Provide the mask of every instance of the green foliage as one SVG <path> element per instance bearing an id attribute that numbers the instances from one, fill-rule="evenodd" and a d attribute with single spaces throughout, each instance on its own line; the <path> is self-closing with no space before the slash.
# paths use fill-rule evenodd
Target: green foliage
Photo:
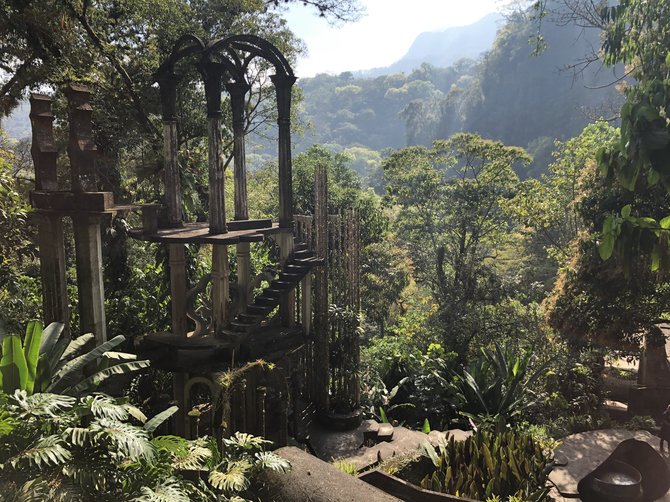
<path id="1" fill-rule="evenodd" d="M 532 437 L 511 431 L 496 433 L 478 431 L 464 441 L 454 441 L 453 436 L 444 444 L 439 445 L 437 451 L 428 442 L 423 445 L 424 454 L 432 461 L 435 471 L 425 477 L 421 483 L 423 488 L 478 500 L 487 500 L 496 496 L 503 500 L 513 496 L 525 501 L 545 501 L 550 488 L 545 487 L 548 480 L 548 466 L 550 462 L 541 446 L 535 443 Z"/>
<path id="2" fill-rule="evenodd" d="M 589 181 L 587 174 L 587 167 L 595 162 L 595 153 L 598 149 L 615 142 L 618 138 L 618 130 L 610 126 L 607 122 L 601 120 L 587 126 L 579 135 L 564 142 L 556 141 L 553 153 L 554 161 L 549 165 L 547 173 L 542 175 L 540 179 L 528 179 L 521 183 L 518 193 L 511 199 L 503 202 L 504 209 L 522 226 L 522 231 L 540 244 L 548 257 L 560 267 L 565 266 L 571 255 L 571 244 L 585 225 L 578 208 L 585 186 Z"/>
<path id="3" fill-rule="evenodd" d="M 462 407 L 460 413 L 475 421 L 478 427 L 495 427 L 496 431 L 501 432 L 509 425 L 519 420 L 524 410 L 531 406 L 536 398 L 534 387 L 535 383 L 548 367 L 548 363 L 539 366 L 531 373 L 529 369 L 532 353 L 528 352 L 523 355 L 516 354 L 508 348 L 502 349 L 499 344 L 495 343 L 494 349 L 482 349 L 482 354 L 478 360 L 456 377 L 454 381 Z"/>
<path id="4" fill-rule="evenodd" d="M 425 427 L 426 421 L 437 429 L 447 427 L 452 419 L 456 417 L 455 404 L 455 391 L 451 381 L 457 355 L 453 353 L 448 353 L 438 344 L 430 344 L 425 354 L 399 336 L 387 336 L 376 340 L 362 352 L 362 405 L 372 417 L 377 416 L 383 421 L 401 421 L 418 428 Z"/>
<path id="5" fill-rule="evenodd" d="M 19 271 L 23 262 L 32 257 L 35 249 L 31 243 L 31 227 L 28 220 L 29 209 L 16 176 L 13 163 L 14 158 L 5 140 L 5 133 L 0 128 L 0 301 L 9 301 L 12 294 L 17 292 L 19 285 Z"/>
<path id="6" fill-rule="evenodd" d="M 336 461 L 332 464 L 341 471 L 352 476 L 358 476 L 358 469 L 355 463 L 344 461 Z"/>
<path id="7" fill-rule="evenodd" d="M 0 383 L 5 393 L 12 393 L 16 390 L 21 390 L 31 394 L 44 391 L 73 395 L 80 395 L 90 392 L 113 375 L 123 375 L 149 367 L 149 361 L 137 361 L 136 355 L 109 352 L 125 340 L 124 336 L 118 336 L 95 348 L 87 350 L 94 338 L 90 333 L 71 341 L 63 336 L 64 325 L 60 323 L 52 323 L 43 330 L 40 321 L 31 321 L 28 325 L 23 343 L 18 335 L 8 335 L 3 340 L 0 364 Z M 92 371 L 88 366 L 92 364 L 96 365 Z M 116 362 L 111 367 L 109 362 Z"/>
<path id="8" fill-rule="evenodd" d="M 465 355 L 470 341 L 481 328 L 480 307 L 494 302 L 503 292 L 501 279 L 494 266 L 494 258 L 509 238 L 510 222 L 500 202 L 513 196 L 519 182 L 513 168 L 526 164 L 530 159 L 522 149 L 483 139 L 475 134 L 457 134 L 446 140 L 436 141 L 431 149 L 423 147 L 411 147 L 393 153 L 383 164 L 387 182 L 388 202 L 397 207 L 395 230 L 398 238 L 405 242 L 415 266 L 417 282 L 430 290 L 435 303 L 439 304 L 442 335 L 441 343 L 447 349 Z"/>
<path id="9" fill-rule="evenodd" d="M 670 262 L 670 218 L 657 216 L 644 208 L 644 202 L 654 195 L 653 187 L 660 186 L 666 193 L 670 188 L 670 172 L 667 167 L 670 156 L 670 127 L 665 113 L 670 102 L 670 84 L 666 78 L 670 64 L 670 38 L 668 5 L 665 0 L 652 3 L 639 0 L 632 0 L 619 5 L 604 8 L 601 14 L 606 27 L 603 48 L 605 62 L 611 65 L 619 63 L 631 64 L 631 74 L 636 82 L 626 88 L 626 101 L 621 110 L 621 141 L 599 151 L 599 165 L 601 172 L 607 176 L 608 183 L 619 186 L 637 196 L 637 200 L 622 201 L 601 224 L 599 252 L 602 259 L 607 260 L 614 254 L 627 265 L 642 258 L 653 270 L 668 269 Z"/>
<path id="10" fill-rule="evenodd" d="M 45 393 L 28 394 L 24 391 L 16 391 L 12 396 L 0 393 L 0 484 L 4 501 L 25 500 L 25 495 L 47 494 L 57 500 L 139 500 L 156 501 L 191 500 L 202 501 L 227 500 L 243 494 L 253 476 L 265 468 L 284 472 L 290 467 L 286 461 L 272 453 L 263 451 L 266 440 L 239 433 L 224 441 L 222 450 L 208 437 L 190 440 L 174 436 L 151 437 L 151 432 L 176 410 L 170 409 L 146 422 L 143 428 L 136 410 L 127 403 L 102 394 L 95 394 L 82 398 Z M 188 474 L 194 472 L 209 483 L 194 482 Z"/>

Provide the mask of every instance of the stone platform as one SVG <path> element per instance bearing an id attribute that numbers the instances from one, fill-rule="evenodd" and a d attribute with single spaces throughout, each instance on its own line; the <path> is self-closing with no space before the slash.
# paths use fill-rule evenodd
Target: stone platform
<path id="1" fill-rule="evenodd" d="M 618 445 L 623 441 L 629 439 L 635 439 L 647 442 L 657 451 L 659 447 L 659 438 L 646 431 L 632 431 L 621 429 L 607 429 L 586 432 L 569 436 L 563 439 L 561 445 L 555 450 L 555 458 L 558 463 L 563 464 L 555 467 L 548 478 L 555 487 L 551 497 L 557 502 L 580 500 L 577 488 L 579 481 L 606 460 Z M 666 494 L 660 501 L 670 502 L 670 494 Z M 666 453 L 665 460 L 670 464 L 670 458 Z"/>
<path id="2" fill-rule="evenodd" d="M 376 444 L 370 444 L 365 441 L 366 432 L 369 436 L 370 430 L 385 424 L 378 424 L 372 420 L 364 420 L 359 427 L 351 431 L 337 432 L 327 430 L 317 424 L 312 424 L 309 432 L 310 444 L 317 456 L 326 461 L 340 460 L 352 464 L 360 471 L 397 456 L 416 454 L 423 443 L 429 442 L 435 445 L 448 434 L 454 436 L 456 440 L 465 440 L 472 432 L 457 429 L 446 432 L 432 431 L 428 434 L 398 426 L 394 427 L 392 435 L 388 441 L 381 441 Z"/>

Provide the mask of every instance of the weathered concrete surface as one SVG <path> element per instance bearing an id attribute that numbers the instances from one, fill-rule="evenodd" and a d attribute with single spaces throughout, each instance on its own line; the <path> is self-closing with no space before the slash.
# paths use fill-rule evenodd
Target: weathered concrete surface
<path id="1" fill-rule="evenodd" d="M 400 500 L 381 491 L 351 475 L 346 474 L 335 467 L 295 447 L 284 447 L 275 452 L 290 462 L 292 466 L 291 472 L 285 474 L 268 471 L 263 471 L 259 477 L 258 482 L 262 485 L 258 494 L 261 500 L 271 502 L 399 502 Z"/>
<path id="2" fill-rule="evenodd" d="M 633 438 L 647 442 L 658 451 L 659 438 L 645 431 L 630 431 L 622 429 L 606 429 L 586 432 L 569 436 L 563 439 L 561 446 L 555 450 L 555 457 L 558 462 L 567 461 L 567 465 L 555 467 L 548 478 L 556 487 L 559 493 L 564 497 L 574 500 L 579 497 L 577 488 L 579 481 L 607 459 L 607 458 L 622 441 Z M 661 501 L 670 501 L 670 496 L 666 495 Z"/>
<path id="3" fill-rule="evenodd" d="M 317 424 L 313 424 L 310 429 L 310 443 L 318 457 L 326 461 L 342 460 L 355 465 L 359 471 L 369 467 L 383 460 L 387 460 L 395 456 L 410 454 L 417 451 L 422 444 L 427 441 L 435 445 L 445 438 L 446 432 L 432 431 L 428 435 L 418 431 L 414 431 L 401 427 L 393 427 L 393 438 L 389 441 L 383 441 L 372 446 L 364 446 L 364 432 L 375 428 L 376 422 L 366 419 L 358 428 L 351 431 L 335 432 L 324 429 Z M 472 432 L 455 429 L 447 433 L 454 436 L 456 440 L 465 440 Z"/>

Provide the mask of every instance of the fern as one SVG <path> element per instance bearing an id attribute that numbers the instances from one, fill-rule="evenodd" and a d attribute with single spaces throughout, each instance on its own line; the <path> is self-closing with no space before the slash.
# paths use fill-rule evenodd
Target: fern
<path id="1" fill-rule="evenodd" d="M 247 489 L 250 482 L 247 474 L 252 470 L 252 463 L 245 459 L 234 461 L 225 461 L 220 464 L 217 469 L 210 472 L 208 479 L 214 488 L 226 492 L 240 492 Z"/>
<path id="2" fill-rule="evenodd" d="M 59 436 L 51 435 L 43 438 L 37 441 L 34 445 L 11 458 L 8 463 L 14 468 L 18 467 L 20 463 L 25 463 L 28 467 L 40 469 L 43 466 L 52 466 L 63 465 L 72 458 L 71 454 L 65 447 L 65 443 Z"/>

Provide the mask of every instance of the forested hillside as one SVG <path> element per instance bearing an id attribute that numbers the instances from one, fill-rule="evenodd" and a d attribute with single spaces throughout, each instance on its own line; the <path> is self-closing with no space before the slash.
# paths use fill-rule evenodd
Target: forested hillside
<path id="1" fill-rule="evenodd" d="M 599 44 L 597 31 L 545 22 L 542 33 L 547 47 L 538 54 L 530 41 L 537 27 L 522 14 L 510 17 L 498 32 L 493 47 L 478 61 L 462 59 L 448 68 L 438 68 L 427 60 L 411 72 L 367 78 L 356 78 L 349 71 L 336 76 L 323 74 L 298 81 L 305 95 L 301 115 L 309 127 L 298 148 L 317 142 L 345 148 L 355 146 L 376 150 L 431 143 L 460 131 L 475 132 L 487 138 L 500 140 L 507 144 L 525 147 L 536 159 L 524 176 L 538 174 L 546 169 L 554 139 L 563 140 L 577 135 L 590 121 L 600 117 L 608 118 L 623 99 L 611 83 L 616 79 L 613 69 L 603 69 L 600 62 L 589 65 L 580 64 Z"/>

